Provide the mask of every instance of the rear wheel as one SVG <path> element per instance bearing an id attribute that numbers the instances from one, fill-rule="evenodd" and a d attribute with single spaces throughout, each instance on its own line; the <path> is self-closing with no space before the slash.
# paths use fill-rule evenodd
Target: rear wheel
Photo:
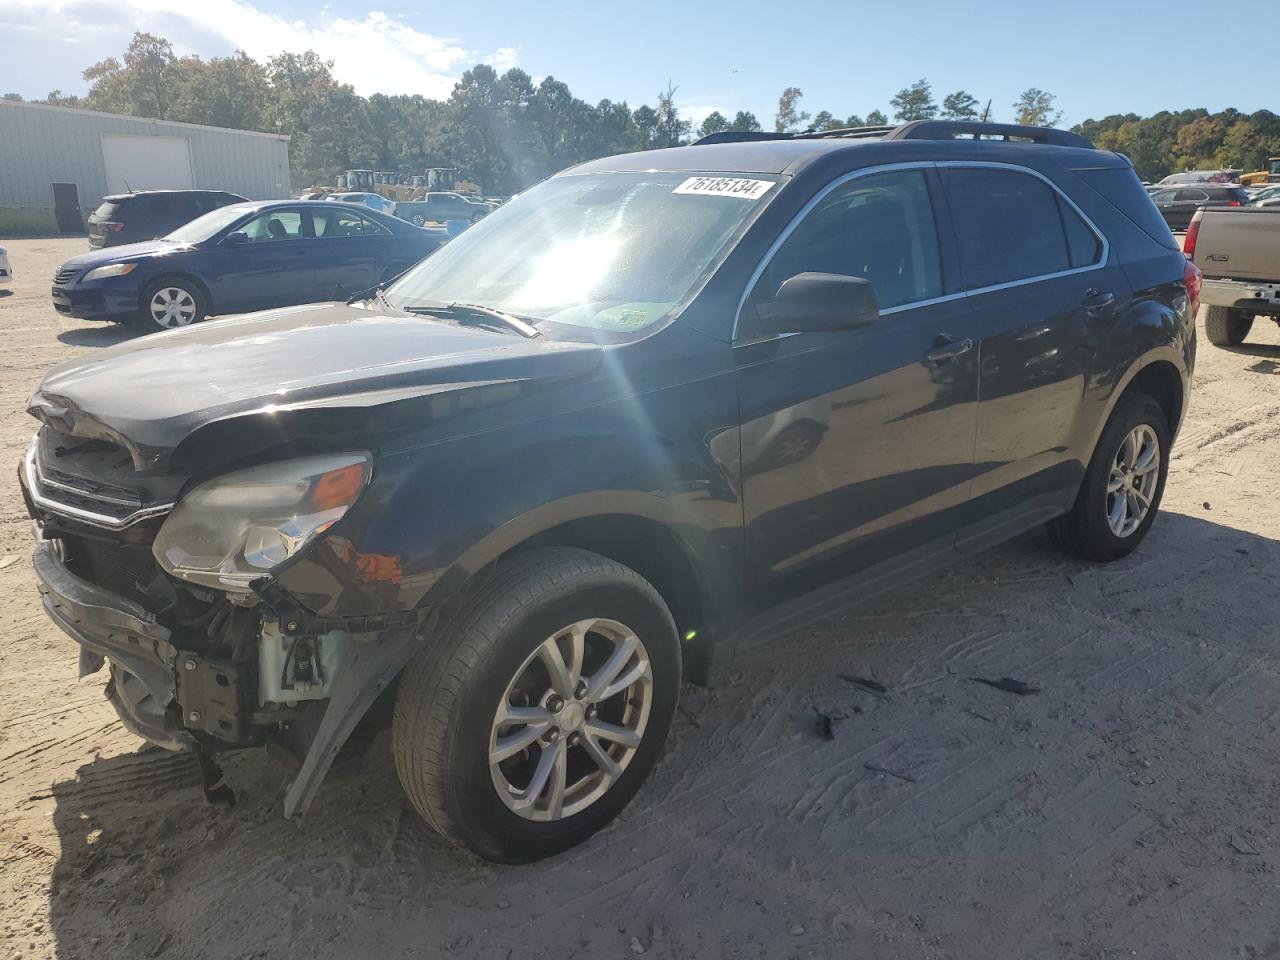
<path id="1" fill-rule="evenodd" d="M 138 319 L 139 325 L 148 330 L 169 329 L 186 326 L 203 320 L 207 312 L 207 304 L 203 293 L 197 285 L 183 278 L 163 278 L 147 286 L 141 297 Z"/>
<path id="2" fill-rule="evenodd" d="M 424 215 L 420 213 L 414 213 L 409 218 L 410 223 L 421 228 L 426 223 L 426 219 Z"/>
<path id="3" fill-rule="evenodd" d="M 1206 336 L 1212 344 L 1220 346 L 1237 346 L 1244 342 L 1253 324 L 1253 317 L 1242 312 L 1223 306 L 1209 306 L 1206 313 L 1205 326 Z"/>
<path id="4" fill-rule="evenodd" d="M 1048 531 L 1052 541 L 1067 552 L 1086 560 L 1110 562 L 1131 553 L 1144 539 L 1157 514 L 1163 492 L 1168 463 L 1171 431 L 1164 410 L 1154 399 L 1135 390 L 1122 397 L 1099 438 L 1072 511 L 1049 522 Z"/>
<path id="5" fill-rule="evenodd" d="M 480 222 L 486 215 L 484 212 L 477 212 L 472 215 L 470 222 L 473 224 Z"/>
<path id="6" fill-rule="evenodd" d="M 671 613 L 652 586 L 633 571 L 598 555 L 575 549 L 548 548 L 515 555 L 438 632 L 405 671 L 397 692 L 392 738 L 396 763 L 406 794 L 427 823 L 451 841 L 497 862 L 531 862 L 578 844 L 612 820 L 630 800 L 656 762 L 674 714 L 680 683 L 679 646 Z"/>

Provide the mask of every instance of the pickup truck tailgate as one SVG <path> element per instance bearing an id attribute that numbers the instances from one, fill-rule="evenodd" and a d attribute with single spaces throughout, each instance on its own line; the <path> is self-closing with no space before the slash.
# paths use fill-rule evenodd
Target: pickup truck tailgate
<path id="1" fill-rule="evenodd" d="M 1207 278 L 1224 278 L 1255 281 L 1280 281 L 1280 208 L 1206 208 L 1196 213 L 1200 223 L 1192 260 Z"/>

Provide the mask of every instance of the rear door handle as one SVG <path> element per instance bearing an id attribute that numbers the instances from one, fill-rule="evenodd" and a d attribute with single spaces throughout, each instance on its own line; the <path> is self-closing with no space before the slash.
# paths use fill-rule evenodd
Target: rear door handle
<path id="1" fill-rule="evenodd" d="M 935 346 L 925 354 L 924 359 L 926 363 L 936 364 L 950 361 L 972 350 L 974 346 L 973 340 L 967 338 L 956 340 L 946 335 L 939 335 L 935 340 Z"/>
<path id="2" fill-rule="evenodd" d="M 1096 289 L 1089 289 L 1087 293 L 1082 305 L 1086 311 L 1092 313 L 1100 311 L 1112 305 L 1116 299 L 1114 293 L 1108 292 L 1103 292 Z"/>

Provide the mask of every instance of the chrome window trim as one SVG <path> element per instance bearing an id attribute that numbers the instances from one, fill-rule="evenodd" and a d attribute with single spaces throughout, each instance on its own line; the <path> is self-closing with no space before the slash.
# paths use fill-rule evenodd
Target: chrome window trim
<path id="1" fill-rule="evenodd" d="M 1043 182 L 1077 214 L 1100 242 L 1100 251 L 1094 262 L 1084 266 L 992 285 L 902 304 L 880 311 L 881 316 L 971 297 L 1042 281 L 1092 271 L 1105 267 L 1109 261 L 1110 245 L 1106 235 L 1060 187 L 1045 175 L 1029 167 L 1011 162 L 968 160 L 914 161 L 875 165 L 848 172 L 830 182 L 801 208 L 769 247 L 752 273 L 739 300 L 735 316 L 731 343 L 738 345 L 737 334 L 743 309 L 747 299 L 769 262 L 807 215 L 831 192 L 849 181 L 865 176 L 898 170 L 956 168 L 992 168 L 1030 175 Z"/>
<path id="2" fill-rule="evenodd" d="M 34 504 L 52 513 L 111 530 L 124 529 L 142 520 L 168 513 L 175 506 L 172 502 L 136 510 L 122 519 L 65 504 L 45 497 L 40 490 L 41 479 L 36 460 L 38 436 L 32 439 L 27 451 L 24 466 L 27 491 Z M 90 497 L 93 495 L 81 492 L 82 496 Z"/>

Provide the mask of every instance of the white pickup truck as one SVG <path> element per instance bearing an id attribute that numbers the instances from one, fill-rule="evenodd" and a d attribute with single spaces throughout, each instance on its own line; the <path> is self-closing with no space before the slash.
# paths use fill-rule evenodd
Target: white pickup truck
<path id="1" fill-rule="evenodd" d="M 1200 300 L 1207 306 L 1206 335 L 1211 343 L 1221 346 L 1234 346 L 1244 342 L 1256 317 L 1267 317 L 1280 323 L 1280 207 L 1241 207 L 1237 208 L 1201 208 L 1193 217 L 1184 240 L 1184 253 L 1203 273 L 1203 284 Z"/>

